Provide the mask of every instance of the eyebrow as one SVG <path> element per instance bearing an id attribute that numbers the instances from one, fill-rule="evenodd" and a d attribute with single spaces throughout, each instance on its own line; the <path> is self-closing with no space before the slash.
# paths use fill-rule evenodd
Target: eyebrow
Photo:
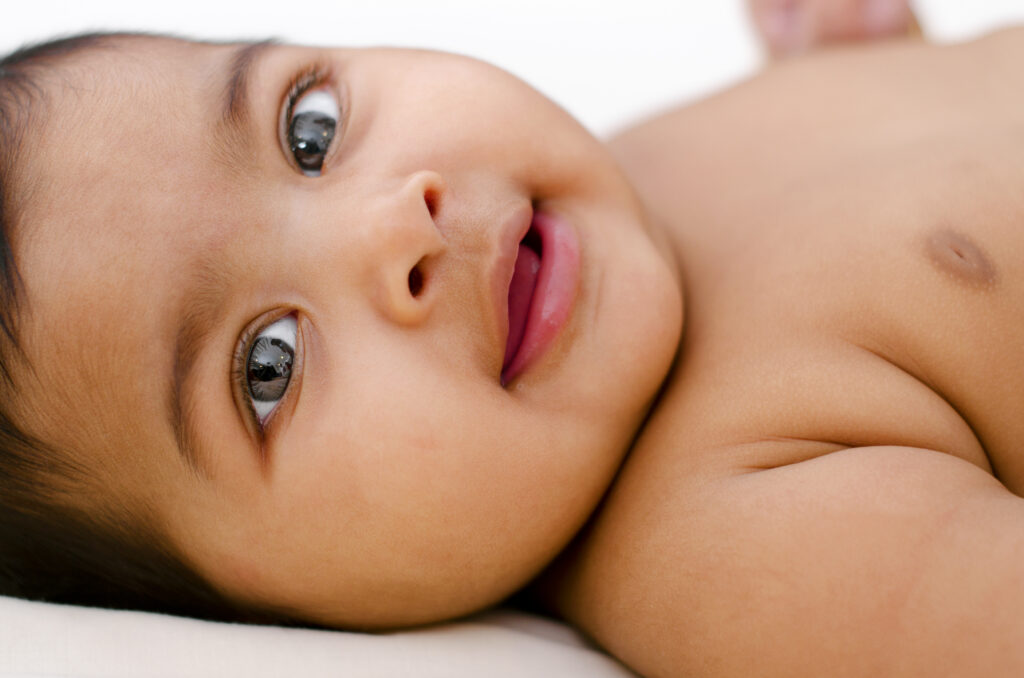
<path id="1" fill-rule="evenodd" d="M 242 126 L 248 122 L 249 112 L 251 108 L 249 99 L 250 83 L 255 66 L 263 54 L 278 43 L 272 39 L 258 42 L 245 44 L 236 49 L 230 61 L 227 83 L 223 104 L 223 118 L 237 126 Z"/>
<path id="2" fill-rule="evenodd" d="M 217 326 L 217 319 L 223 315 L 223 308 L 231 274 L 213 256 L 200 256 L 192 270 L 191 279 L 176 315 L 182 319 L 174 343 L 170 395 L 171 422 L 179 452 L 189 468 L 204 478 L 210 479 L 209 468 L 194 414 L 196 404 L 194 382 L 196 359 Z"/>
<path id="3" fill-rule="evenodd" d="M 215 156 L 229 167 L 237 167 L 243 164 L 247 158 L 246 151 L 252 149 L 251 135 L 252 117 L 251 86 L 254 74 L 262 57 L 279 43 L 273 39 L 258 42 L 242 44 L 233 51 L 227 62 L 225 73 L 221 78 L 219 115 L 213 126 L 215 142 Z"/>
<path id="4" fill-rule="evenodd" d="M 187 262 L 192 274 L 176 316 L 181 320 L 174 344 L 169 399 L 170 420 L 179 452 L 188 467 L 203 478 L 210 479 L 210 470 L 194 415 L 195 400 L 192 385 L 197 356 L 212 334 L 223 311 L 223 303 L 230 279 L 223 262 L 201 255 L 196 261 Z M 260 58 L 279 43 L 271 40 L 239 45 L 228 59 L 222 82 L 219 119 L 213 124 L 219 138 L 219 157 L 229 159 L 233 164 L 242 161 L 237 149 L 250 146 L 244 142 L 251 124 L 251 82 Z"/>

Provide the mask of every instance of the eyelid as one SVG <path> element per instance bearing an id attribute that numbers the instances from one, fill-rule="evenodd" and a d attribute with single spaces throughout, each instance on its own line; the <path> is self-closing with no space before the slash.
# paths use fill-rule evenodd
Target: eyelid
<path id="1" fill-rule="evenodd" d="M 337 146 L 338 138 L 344 130 L 349 108 L 341 101 L 340 90 L 336 82 L 333 70 L 327 65 L 317 62 L 300 69 L 290 80 L 282 101 L 278 127 L 279 144 L 289 165 L 299 170 L 291 154 L 288 143 L 288 128 L 297 102 L 308 92 L 318 89 L 328 89 L 335 98 L 340 112 L 336 134 L 324 159 L 324 167 L 328 166 Z"/>
<path id="2" fill-rule="evenodd" d="M 264 314 L 248 325 L 241 333 L 232 357 L 232 368 L 231 372 L 232 390 L 243 407 L 247 428 L 254 427 L 260 443 L 261 453 L 267 435 L 277 426 L 276 422 L 286 407 L 296 397 L 301 384 L 304 365 L 304 359 L 302 323 L 295 310 L 287 312 L 279 310 Z M 274 409 L 265 420 L 261 420 L 250 398 L 246 380 L 249 354 L 255 339 L 269 327 L 289 315 L 295 317 L 296 326 L 295 355 L 291 377 L 283 395 Z"/>

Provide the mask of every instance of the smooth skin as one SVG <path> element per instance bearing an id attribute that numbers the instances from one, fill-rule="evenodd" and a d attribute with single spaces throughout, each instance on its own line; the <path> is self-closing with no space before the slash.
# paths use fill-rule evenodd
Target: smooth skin
<path id="1" fill-rule="evenodd" d="M 508 73 L 467 58 L 407 50 L 331 50 L 272 45 L 254 57 L 247 106 L 230 114 L 224 107 L 231 69 L 246 45 L 210 46 L 157 38 L 119 38 L 53 71 L 27 147 L 24 188 L 28 197 L 14 244 L 29 300 L 21 331 L 32 370 L 19 373 L 22 417 L 40 439 L 73 453 L 88 473 L 74 496 L 100 515 L 146 516 L 198 570 L 231 597 L 289 616 L 333 626 L 378 628 L 437 621 L 494 604 L 533 578 L 577 532 L 611 481 L 675 354 L 681 325 L 681 296 L 674 261 L 607 149 L 560 109 Z M 501 383 L 507 316 L 493 294 L 494 268 L 515 255 L 517 241 L 502 241 L 508 225 L 535 209 L 557 214 L 577 232 L 582 270 L 571 316 L 552 347 L 510 384 Z M 240 337 L 290 314 L 299 328 L 294 372 L 287 392 L 261 432 L 232 373 Z M 315 67 L 345 116 L 320 177 L 299 172 L 282 132 L 290 83 Z M 194 449 L 190 458 L 180 453 L 171 393 L 177 374 Z M 175 365 L 177 339 L 186 325 L 205 330 Z"/>
<path id="2" fill-rule="evenodd" d="M 1024 31 L 1016 28 L 963 46 L 937 47 L 914 41 L 860 49 L 835 47 L 803 60 L 785 61 L 738 88 L 628 131 L 611 145 L 652 208 L 674 233 L 687 291 L 686 331 L 677 368 L 598 516 L 542 587 L 554 608 L 644 676 L 1018 676 L 1024 674 L 1024 476 L 1021 349 L 1024 344 L 1024 161 L 1024 89 L 1019 65 L 1024 59 Z"/>

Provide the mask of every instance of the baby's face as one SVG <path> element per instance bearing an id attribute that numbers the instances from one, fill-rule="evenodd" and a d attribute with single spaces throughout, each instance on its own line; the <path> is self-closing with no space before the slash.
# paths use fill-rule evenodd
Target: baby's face
<path id="1" fill-rule="evenodd" d="M 199 45 L 163 39 L 127 38 L 73 58 L 45 82 L 49 103 L 23 146 L 28 163 L 23 226 L 14 245 L 29 295 L 23 340 L 36 373 L 23 376 L 29 432 L 74 451 L 105 489 L 92 503 L 150 512 L 199 571 L 233 596 L 328 624 L 376 626 L 419 622 L 461 613 L 494 601 L 518 588 L 567 543 L 605 491 L 673 357 L 681 326 L 681 296 L 673 265 L 604 147 L 557 107 L 506 73 L 467 58 L 414 51 Z M 508 291 L 520 241 L 529 228 L 542 243 L 538 276 L 520 270 L 512 287 L 535 291 L 522 339 L 508 347 Z"/>

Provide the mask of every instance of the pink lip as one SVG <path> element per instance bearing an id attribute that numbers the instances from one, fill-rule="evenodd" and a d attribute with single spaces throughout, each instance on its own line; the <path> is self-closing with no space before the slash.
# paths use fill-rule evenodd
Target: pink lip
<path id="1" fill-rule="evenodd" d="M 579 241 L 573 228 L 559 216 L 539 211 L 533 214 L 531 226 L 541 238 L 542 248 L 540 268 L 528 311 L 525 329 L 521 342 L 501 376 L 502 384 L 508 384 L 523 372 L 551 346 L 567 322 L 575 302 L 579 281 L 580 255 Z M 512 267 L 505 285 L 505 300 L 501 306 L 505 311 L 505 332 L 508 332 L 507 299 Z M 517 240 L 512 252 L 519 250 Z M 525 230 L 519 240 L 526 235 Z"/>
<path id="2" fill-rule="evenodd" d="M 518 252 L 518 246 L 530 229 L 533 217 L 533 208 L 528 204 L 518 209 L 504 221 L 499 231 L 499 240 L 496 247 L 497 255 L 490 270 L 490 283 L 496 335 L 494 339 L 496 343 L 500 340 L 503 347 L 508 331 L 508 296 Z"/>

